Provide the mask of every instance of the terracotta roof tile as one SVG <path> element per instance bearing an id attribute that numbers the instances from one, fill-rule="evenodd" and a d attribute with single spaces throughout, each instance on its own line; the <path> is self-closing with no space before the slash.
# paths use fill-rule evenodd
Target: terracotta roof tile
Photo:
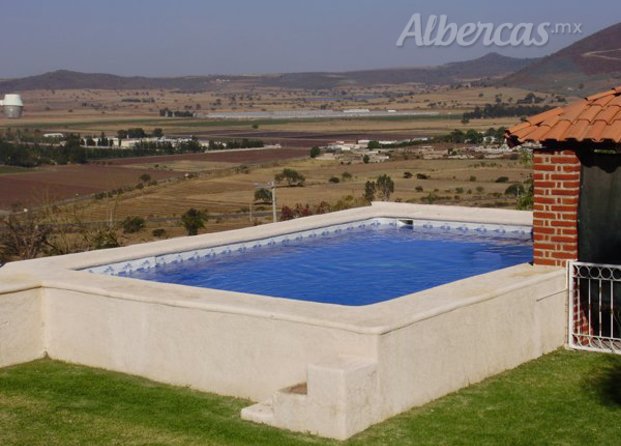
<path id="1" fill-rule="evenodd" d="M 544 135 L 543 140 L 550 141 L 558 140 L 561 138 L 565 138 L 565 134 L 567 130 L 571 127 L 572 123 L 571 121 L 562 119 L 555 125 Z"/>
<path id="2" fill-rule="evenodd" d="M 533 125 L 537 125 L 545 121 L 554 117 L 558 117 L 562 113 L 563 109 L 559 107 L 559 108 L 552 109 L 534 116 L 527 118 L 527 122 Z"/>
<path id="3" fill-rule="evenodd" d="M 602 139 L 605 140 L 610 140 L 616 142 L 621 142 L 621 125 L 617 125 L 615 126 L 608 126 L 603 130 L 602 135 Z M 620 124 L 621 124 L 621 122 L 617 121 Z"/>
<path id="4" fill-rule="evenodd" d="M 602 98 L 608 96 L 614 95 L 616 92 L 615 88 L 607 91 L 595 94 L 587 97 L 586 101 L 592 102 Z"/>
<path id="5" fill-rule="evenodd" d="M 513 144 L 520 144 L 526 142 L 565 142 L 569 141 L 586 142 L 610 142 L 621 143 L 621 86 L 602 93 L 596 94 L 566 106 L 553 109 L 528 118 L 525 122 L 517 125 L 507 130 L 506 135 L 508 141 Z"/>
<path id="6" fill-rule="evenodd" d="M 599 105 L 603 107 L 607 106 L 610 102 L 616 98 L 616 96 L 612 95 L 607 95 L 605 96 L 600 98 L 594 101 L 594 104 Z"/>
<path id="7" fill-rule="evenodd" d="M 600 111 L 597 115 L 593 121 L 604 121 L 608 124 L 610 124 L 615 120 L 615 116 L 617 116 L 621 110 L 621 106 L 609 106 Z"/>
<path id="8" fill-rule="evenodd" d="M 570 126 L 565 133 L 565 139 L 572 139 L 578 141 L 582 140 L 584 136 L 592 123 L 588 120 L 579 120 L 570 125 Z"/>
<path id="9" fill-rule="evenodd" d="M 596 142 L 602 142 L 601 135 L 603 131 L 604 131 L 608 124 L 604 121 L 597 121 L 592 125 L 590 126 L 584 136 L 584 140 L 588 140 Z"/>
<path id="10" fill-rule="evenodd" d="M 603 108 L 599 105 L 594 104 L 589 107 L 583 108 L 576 121 L 586 120 L 590 123 L 595 120 L 596 116 L 602 112 Z"/>

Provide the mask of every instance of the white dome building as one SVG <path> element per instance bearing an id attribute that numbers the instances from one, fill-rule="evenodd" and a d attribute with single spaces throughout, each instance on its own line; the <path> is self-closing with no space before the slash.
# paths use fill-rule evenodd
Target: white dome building
<path id="1" fill-rule="evenodd" d="M 0 106 L 4 106 L 4 113 L 8 119 L 16 119 L 21 117 L 23 109 L 23 102 L 20 95 L 16 94 L 6 94 L 3 100 L 0 100 Z"/>

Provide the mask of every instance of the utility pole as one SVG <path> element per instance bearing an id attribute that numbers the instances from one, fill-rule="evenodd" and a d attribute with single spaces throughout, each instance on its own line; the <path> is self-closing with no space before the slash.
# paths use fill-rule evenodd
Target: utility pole
<path id="1" fill-rule="evenodd" d="M 255 189 L 263 189 L 267 188 L 271 191 L 272 211 L 273 222 L 276 223 L 278 220 L 277 212 L 276 191 L 276 185 L 275 181 L 271 181 L 270 183 L 264 184 L 255 183 Z M 252 203 L 250 212 L 252 218 Z"/>
<path id="2" fill-rule="evenodd" d="M 276 185 L 274 181 L 268 184 L 271 186 L 272 200 L 273 221 L 275 223 L 279 220 L 277 219 L 276 200 Z"/>

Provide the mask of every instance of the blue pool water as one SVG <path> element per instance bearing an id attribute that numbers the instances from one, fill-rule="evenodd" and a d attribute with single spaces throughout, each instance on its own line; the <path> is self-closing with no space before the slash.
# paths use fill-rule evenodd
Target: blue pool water
<path id="1" fill-rule="evenodd" d="M 466 234 L 433 233 L 415 230 L 410 227 L 382 227 L 370 229 L 357 229 L 314 239 L 293 240 L 285 244 L 248 249 L 242 253 L 233 252 L 206 259 L 190 260 L 130 273 L 130 277 L 148 280 L 309 301 L 355 306 L 372 304 L 476 275 L 527 262 L 532 259 L 532 246 L 529 241 L 504 239 Z"/>

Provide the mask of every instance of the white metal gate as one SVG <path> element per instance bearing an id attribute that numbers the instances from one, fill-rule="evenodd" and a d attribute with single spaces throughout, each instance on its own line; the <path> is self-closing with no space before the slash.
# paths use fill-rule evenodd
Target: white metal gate
<path id="1" fill-rule="evenodd" d="M 572 348 L 609 352 L 621 354 L 621 265 L 611 265 L 577 262 L 570 262 L 569 267 L 569 344 Z"/>

